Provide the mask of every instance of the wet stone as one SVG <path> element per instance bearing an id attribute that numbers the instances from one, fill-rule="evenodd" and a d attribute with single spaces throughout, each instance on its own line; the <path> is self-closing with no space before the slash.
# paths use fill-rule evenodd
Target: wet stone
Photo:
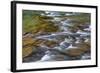
<path id="1" fill-rule="evenodd" d="M 31 17 L 29 22 L 29 17 L 27 17 L 27 14 L 24 20 L 25 29 L 23 26 L 23 62 L 36 62 L 53 61 L 61 61 L 82 60 L 86 60 L 91 59 L 91 39 L 90 41 L 91 36 L 90 19 L 90 14 L 85 13 L 67 12 L 45 11 L 37 12 L 39 11 L 35 11 L 31 14 L 33 15 L 32 19 Z M 26 18 L 29 23 L 26 24 L 25 22 Z M 33 18 L 34 16 L 34 20 Z M 27 28 L 26 26 L 27 24 Z M 29 27 L 31 28 L 28 28 Z"/>

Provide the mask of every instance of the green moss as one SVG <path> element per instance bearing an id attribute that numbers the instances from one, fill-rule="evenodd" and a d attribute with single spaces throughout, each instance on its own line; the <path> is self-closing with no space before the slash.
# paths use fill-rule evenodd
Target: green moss
<path id="1" fill-rule="evenodd" d="M 46 17 L 45 15 L 45 17 L 38 15 L 37 16 L 35 15 L 32 16 L 24 15 L 23 20 L 23 32 L 28 32 L 37 33 L 41 31 L 44 32 L 56 32 L 58 30 L 58 26 L 55 26 L 53 22 L 47 21 L 44 19 L 51 19 L 51 17 Z"/>
<path id="2" fill-rule="evenodd" d="M 52 20 L 53 18 L 54 17 L 44 16 L 39 15 L 42 13 L 46 13 L 43 11 L 35 11 L 27 10 L 23 10 L 23 32 L 30 32 L 34 34 L 38 33 L 42 32 L 40 33 L 51 32 L 55 32 L 59 31 L 59 27 L 52 22 L 47 20 Z M 78 25 L 79 27 L 79 25 L 82 24 L 90 23 L 90 17 L 91 15 L 87 13 L 77 13 L 76 15 L 66 16 L 65 17 L 66 18 L 71 19 L 70 25 L 71 24 L 73 24 L 76 29 Z M 63 14 L 61 17 L 62 18 L 64 18 L 64 16 L 65 13 L 67 12 L 61 12 L 61 14 Z"/>

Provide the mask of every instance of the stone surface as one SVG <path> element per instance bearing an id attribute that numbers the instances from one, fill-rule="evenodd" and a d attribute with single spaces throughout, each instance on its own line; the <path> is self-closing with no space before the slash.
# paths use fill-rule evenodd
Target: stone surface
<path id="1" fill-rule="evenodd" d="M 42 61 L 40 62 L 47 61 L 60 61 L 77 60 L 86 60 L 91 58 L 91 37 L 90 20 L 90 14 L 86 13 L 79 13 L 63 12 L 47 11 L 43 11 L 37 12 L 39 11 L 30 12 L 30 13 L 35 16 L 32 17 L 31 18 L 26 16 L 23 23 L 27 26 L 22 27 L 24 28 L 23 35 L 23 41 L 22 50 L 23 62 L 35 62 Z M 32 18 L 34 17 L 34 19 Z"/>

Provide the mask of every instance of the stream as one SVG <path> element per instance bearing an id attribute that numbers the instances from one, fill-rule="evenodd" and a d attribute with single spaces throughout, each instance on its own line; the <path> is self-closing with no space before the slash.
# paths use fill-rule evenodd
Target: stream
<path id="1" fill-rule="evenodd" d="M 56 32 L 48 34 L 39 35 L 35 37 L 33 37 L 33 38 L 45 41 L 50 41 L 57 42 L 56 46 L 50 47 L 44 44 L 37 47 L 37 49 L 38 49 L 36 53 L 32 53 L 28 56 L 23 59 L 23 62 L 36 62 L 53 61 L 61 61 L 78 60 L 84 60 L 91 59 L 91 52 L 90 48 L 92 47 L 88 47 L 87 49 L 87 43 L 90 43 L 91 34 L 90 23 L 82 24 L 77 21 L 77 19 L 71 18 L 73 16 L 80 15 L 77 13 L 67 13 L 63 14 L 63 17 L 59 12 L 55 12 L 45 11 L 44 15 L 42 12 L 41 16 L 48 16 L 54 18 L 52 19 L 46 19 L 46 21 L 50 21 L 54 23 L 54 25 L 60 26 L 59 27 L 59 32 Z M 85 45 L 80 45 L 83 44 L 84 44 L 85 42 Z M 82 46 L 84 47 L 82 50 Z M 90 46 L 90 44 L 88 44 L 89 46 Z M 85 47 L 86 44 L 86 49 Z M 70 15 L 71 17 L 69 17 Z M 78 26 L 75 26 L 76 25 Z"/>

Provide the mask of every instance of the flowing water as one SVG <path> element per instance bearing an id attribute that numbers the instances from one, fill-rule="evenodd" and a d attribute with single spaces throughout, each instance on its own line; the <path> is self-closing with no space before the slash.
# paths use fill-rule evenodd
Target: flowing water
<path id="1" fill-rule="evenodd" d="M 89 44 L 90 42 L 90 40 L 86 42 L 86 40 L 90 39 L 90 33 L 91 35 L 89 16 L 90 16 L 89 14 L 81 13 L 63 13 L 52 11 L 45 11 L 45 12 L 40 14 L 40 16 L 49 17 L 44 20 L 46 21 L 54 23 L 52 24 L 58 27 L 59 29 L 59 30 L 55 32 L 51 32 L 44 34 L 39 34 L 38 36 L 34 37 L 31 38 L 34 39 L 42 40 L 42 45 L 40 45 L 37 47 L 35 47 L 39 50 L 38 51 L 34 53 L 32 53 L 26 57 L 23 58 L 23 62 L 30 62 L 43 61 L 41 62 L 46 61 L 57 61 L 78 60 L 84 60 L 89 59 L 91 58 L 90 54 L 91 50 L 90 48 L 91 45 Z M 47 42 L 47 43 L 51 41 L 52 42 L 56 42 L 56 44 L 54 45 L 52 44 L 48 46 L 48 45 L 43 43 L 43 42 Z M 82 44 L 85 43 L 86 45 L 86 49 L 84 45 L 80 45 Z M 83 15 L 85 15 L 85 17 L 82 18 Z M 83 50 L 82 47 L 82 46 L 84 46 Z M 88 47 L 89 46 L 88 48 L 87 46 L 88 43 Z M 48 53 L 46 52 L 49 51 Z M 33 33 L 32 35 L 34 35 Z M 39 44 L 41 44 L 40 42 Z M 56 54 L 55 52 L 56 50 Z"/>

